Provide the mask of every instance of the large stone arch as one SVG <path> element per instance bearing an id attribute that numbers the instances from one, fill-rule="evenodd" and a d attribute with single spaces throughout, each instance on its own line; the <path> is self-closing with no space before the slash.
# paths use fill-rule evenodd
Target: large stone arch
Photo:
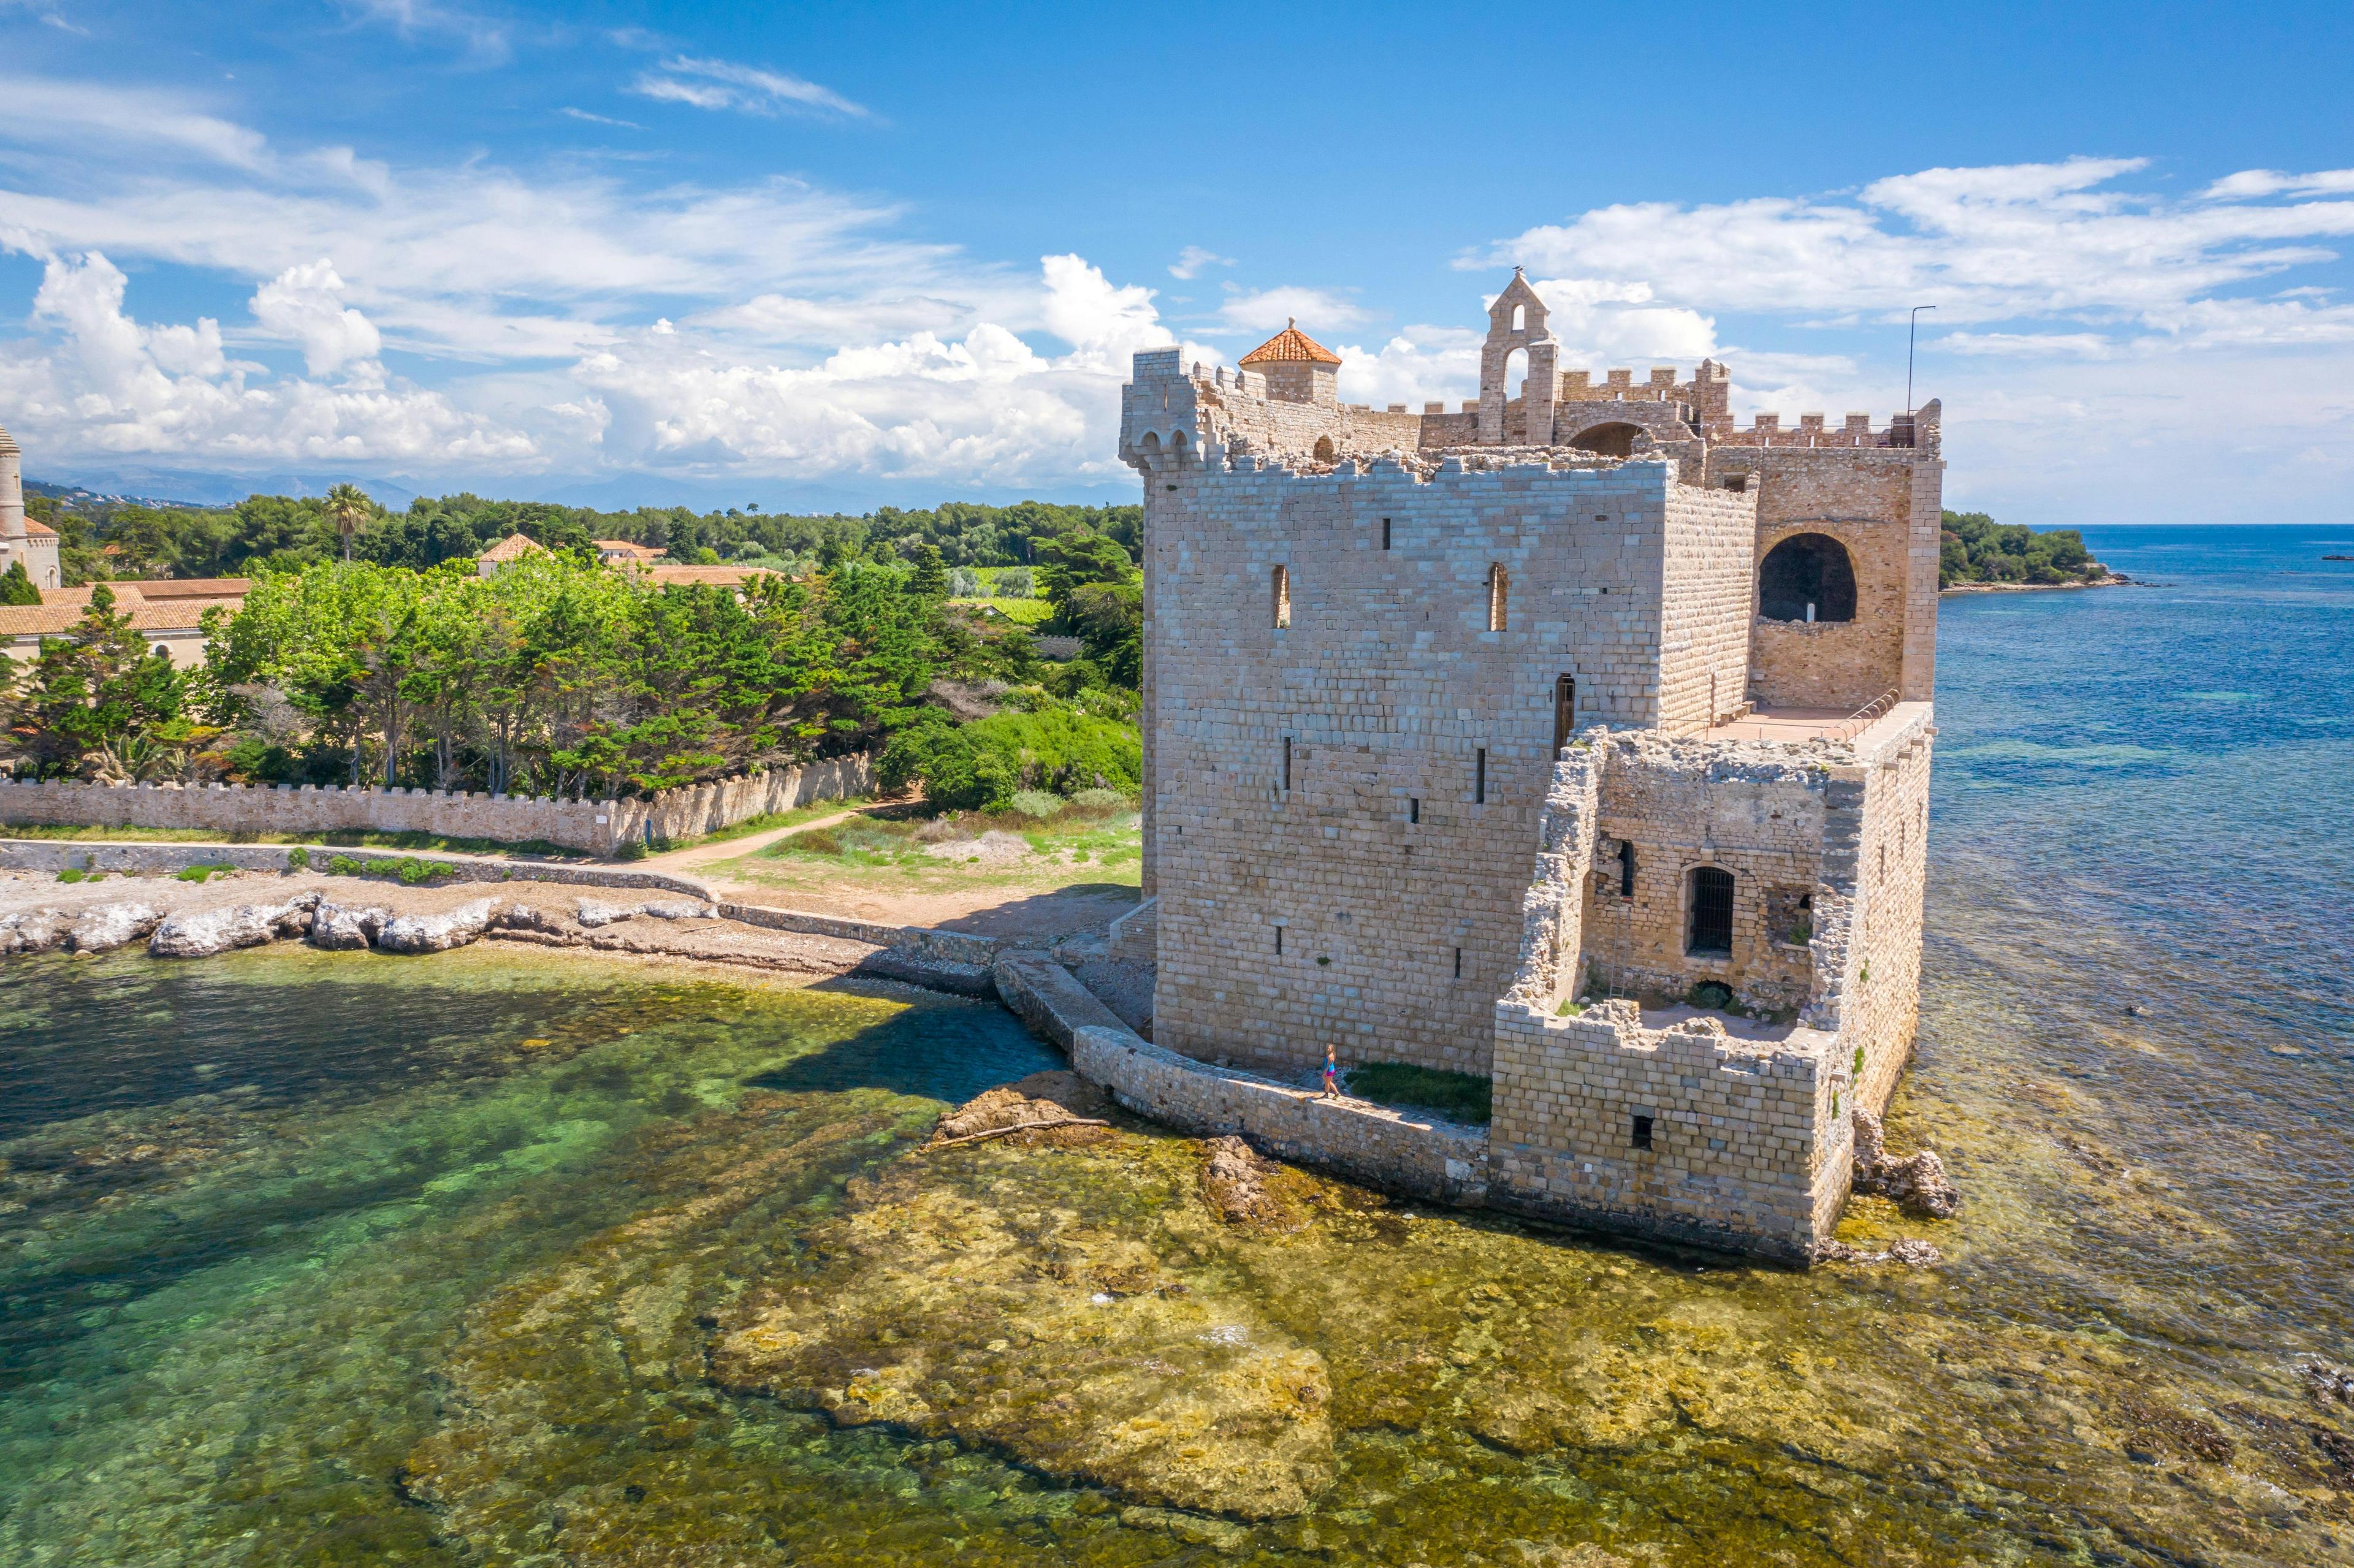
<path id="1" fill-rule="evenodd" d="M 1819 516 L 1781 519 L 1759 527 L 1752 573 L 1751 696 L 1761 707 L 1854 711 L 1902 685 L 1909 554 L 1904 524 L 1874 518 Z M 1816 620 L 1804 619 L 1805 592 L 1791 602 L 1790 591 L 1810 589 L 1815 594 Z"/>
<path id="2" fill-rule="evenodd" d="M 1564 443 L 1575 449 L 1609 457 L 1628 457 L 1652 444 L 1650 434 L 1642 426 L 1621 418 L 1612 418 L 1595 422 L 1579 430 Z"/>

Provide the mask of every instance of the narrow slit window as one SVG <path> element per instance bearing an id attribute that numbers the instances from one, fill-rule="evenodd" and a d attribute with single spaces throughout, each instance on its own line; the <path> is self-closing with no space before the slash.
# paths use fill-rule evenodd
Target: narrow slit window
<path id="1" fill-rule="evenodd" d="M 1630 1146 L 1635 1149 L 1649 1150 L 1653 1149 L 1653 1117 L 1634 1114 L 1631 1118 Z"/>
<path id="2" fill-rule="evenodd" d="M 1419 824 L 1419 807 L 1420 803 L 1418 798 L 1409 798 L 1409 823 Z"/>
<path id="3" fill-rule="evenodd" d="M 1484 747 L 1476 751 L 1475 765 L 1475 803 L 1484 804 L 1487 793 L 1488 753 Z"/>
<path id="4" fill-rule="evenodd" d="M 1556 760 L 1575 732 L 1575 681 L 1570 674 L 1557 675 L 1554 690 L 1554 730 L 1553 751 Z"/>
<path id="5" fill-rule="evenodd" d="M 1273 568 L 1272 580 L 1272 624 L 1277 629 L 1288 629 L 1291 623 L 1291 595 L 1288 567 L 1278 566 Z"/>
<path id="6" fill-rule="evenodd" d="M 1283 952 L 1284 927 L 1278 925 L 1274 927 L 1275 943 L 1275 952 L 1277 956 L 1281 956 Z"/>
<path id="7" fill-rule="evenodd" d="M 1282 741 L 1281 786 L 1286 792 L 1292 789 L 1292 762 L 1293 744 L 1292 737 L 1285 736 Z"/>
<path id="8" fill-rule="evenodd" d="M 1634 895 L 1636 863 L 1636 851 L 1631 842 L 1622 841 L 1618 850 L 1619 870 L 1619 895 L 1625 899 L 1631 899 Z"/>
<path id="9" fill-rule="evenodd" d="M 1458 947 L 1454 949 L 1454 978 L 1458 979 L 1462 977 L 1463 963 L 1462 958 L 1463 949 Z"/>
<path id="10" fill-rule="evenodd" d="M 1384 516 L 1381 521 L 1381 548 L 1385 551 L 1392 549 L 1392 520 Z"/>
<path id="11" fill-rule="evenodd" d="M 1491 564 L 1489 575 L 1488 630 L 1501 631 L 1507 630 L 1508 613 L 1509 573 L 1500 564 Z"/>

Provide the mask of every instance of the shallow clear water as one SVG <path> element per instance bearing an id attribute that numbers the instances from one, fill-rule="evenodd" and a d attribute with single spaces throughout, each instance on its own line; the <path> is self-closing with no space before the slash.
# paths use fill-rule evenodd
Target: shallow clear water
<path id="1" fill-rule="evenodd" d="M 2302 1563 L 2353 1560 L 2354 1409 L 2316 1402 L 2298 1361 L 2353 1361 L 2354 1012 L 2348 993 L 2354 619 L 2354 530 L 2089 530 L 2102 558 L 2165 587 L 1964 599 L 1945 605 L 1923 1044 L 1891 1117 L 1893 1142 L 1944 1150 L 1967 1196 L 1956 1222 L 1925 1225 L 1860 1202 L 1846 1235 L 1929 1234 L 1948 1255 L 1941 1269 L 1785 1271 L 1631 1251 L 1492 1220 L 1338 1205 L 1295 1233 L 1242 1233 L 1205 1216 L 1190 1143 L 1135 1128 L 1096 1148 L 909 1153 L 940 1105 L 1054 1063 L 995 1008 L 478 948 L 421 961 L 274 949 L 196 964 L 41 959 L 0 972 L 0 1563 L 1151 1563 L 1179 1561 Z M 1267 1506 L 1161 1507 L 1186 1496 L 1086 1485 L 1050 1461 L 1055 1420 L 851 1425 L 803 1390 L 714 1375 L 714 1343 L 796 1289 L 812 1305 L 803 1360 L 851 1381 L 925 1348 L 963 1377 L 1074 1390 L 1084 1429 L 1105 1355 L 1134 1353 L 1165 1391 L 1217 1405 L 1216 1357 L 1242 1342 L 1314 1368 L 1323 1402 L 1257 1477 Z M 1087 1291 L 1115 1273 L 1159 1279 L 1152 1291 Z"/>

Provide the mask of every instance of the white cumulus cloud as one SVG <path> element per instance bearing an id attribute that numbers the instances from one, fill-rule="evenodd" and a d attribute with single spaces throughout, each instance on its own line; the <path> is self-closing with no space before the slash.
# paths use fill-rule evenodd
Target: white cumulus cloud
<path id="1" fill-rule="evenodd" d="M 381 336 L 362 313 L 341 303 L 345 285 L 327 258 L 290 268 L 255 291 L 251 303 L 252 313 L 262 331 L 301 345 L 308 372 L 313 376 L 330 374 L 355 361 L 374 361 L 381 351 Z"/>

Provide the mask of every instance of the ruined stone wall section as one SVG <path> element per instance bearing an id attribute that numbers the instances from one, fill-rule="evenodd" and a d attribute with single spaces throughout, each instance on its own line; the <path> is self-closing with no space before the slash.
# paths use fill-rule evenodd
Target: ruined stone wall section
<path id="1" fill-rule="evenodd" d="M 1488 1203 L 1619 1233 L 1810 1261 L 1823 1235 L 1821 1187 L 1845 1179 L 1819 1158 L 1829 1102 L 1823 1056 L 1836 1044 L 1806 1030 L 1772 1047 L 1732 1040 L 1712 1020 L 1694 1019 L 1659 1032 L 1644 1029 L 1632 1001 L 1605 1001 L 1569 1017 L 1508 998 L 1498 1003 Z M 1637 1117 L 1649 1122 L 1649 1147 L 1638 1147 Z"/>
<path id="2" fill-rule="evenodd" d="M 1183 1053 L 1271 1066 L 1314 1065 L 1330 1041 L 1351 1061 L 1392 1060 L 1484 1074 L 1493 1033 L 1489 1009 L 1513 972 L 1538 817 L 1552 778 L 1555 677 L 1575 679 L 1580 723 L 1648 725 L 1657 718 L 1661 553 L 1670 497 L 1688 496 L 1657 461 L 1558 471 L 1536 464 L 1473 471 L 1451 458 L 1426 480 L 1396 462 L 1301 475 L 1244 456 L 1232 465 L 1151 471 L 1147 658 L 1152 673 L 1159 948 L 1158 1038 Z M 1509 572 L 1506 629 L 1488 630 L 1489 571 Z M 1273 626 L 1273 571 L 1288 571 L 1291 624 Z M 1293 776 L 1281 778 L 1287 737 Z"/>
<path id="3" fill-rule="evenodd" d="M 1611 993 L 1677 1001 L 1705 980 L 1723 982 L 1746 1006 L 1772 1013 L 1798 1009 L 1813 995 L 1814 956 L 1805 940 L 1793 940 L 1801 896 L 1819 906 L 1831 749 L 1623 735 L 1610 737 L 1597 825 L 1601 837 L 1586 893 L 1584 958 L 1589 979 Z M 1734 877 L 1733 944 L 1723 959 L 1687 951 L 1695 871 L 1720 868 Z M 1635 848 L 1634 895 L 1623 896 L 1620 844 Z"/>
<path id="4" fill-rule="evenodd" d="M 600 801 L 380 788 L 114 785 L 65 781 L 0 782 L 0 823 L 16 825 L 131 827 L 236 832 L 323 833 L 340 832 L 419 832 L 504 842 L 543 842 L 604 855 L 644 837 L 649 822 L 656 839 L 695 837 L 767 812 L 864 792 L 872 787 L 872 759 L 861 754 L 664 792 L 649 800 Z"/>
<path id="5" fill-rule="evenodd" d="M 1505 996 L 1545 1012 L 1578 992 L 1585 884 L 1592 875 L 1601 782 L 1606 757 L 1606 732 L 1598 726 L 1579 736 L 1556 761 L 1538 826 L 1536 860 L 1529 889 L 1523 896 L 1520 959 Z"/>
<path id="6" fill-rule="evenodd" d="M 1858 1101 L 1875 1111 L 1883 1110 L 1909 1059 L 1917 1033 L 1928 793 L 1933 742 L 1926 705 L 1907 705 L 1876 729 L 1860 768 L 1854 905 L 1858 912 L 1838 1015 Z"/>

